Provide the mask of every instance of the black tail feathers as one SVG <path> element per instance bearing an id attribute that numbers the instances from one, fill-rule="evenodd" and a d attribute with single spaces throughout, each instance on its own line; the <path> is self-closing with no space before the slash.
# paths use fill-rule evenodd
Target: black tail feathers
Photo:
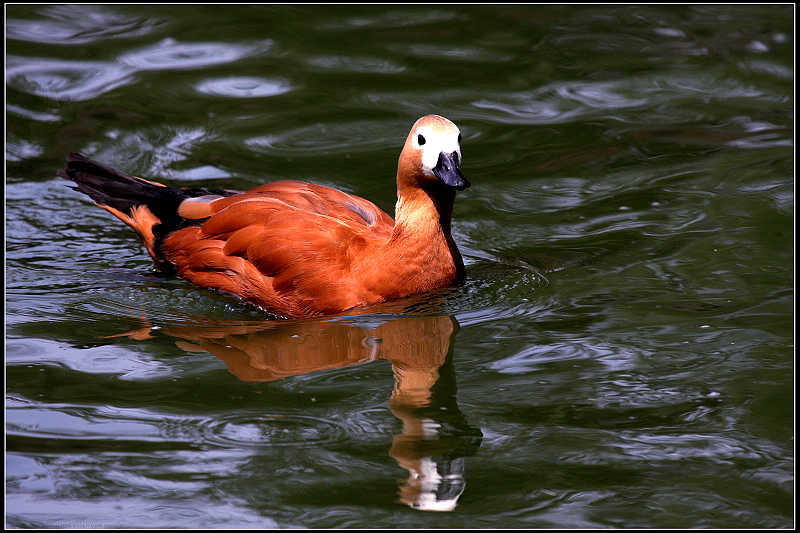
<path id="1" fill-rule="evenodd" d="M 130 214 L 133 208 L 144 205 L 160 220 L 160 224 L 153 228 L 157 238 L 162 238 L 171 232 L 186 226 L 200 223 L 203 221 L 184 219 L 178 215 L 178 207 L 182 201 L 188 198 L 211 194 L 229 196 L 238 192 L 227 190 L 211 190 L 203 188 L 180 188 L 167 186 L 139 178 L 130 176 L 77 153 L 70 153 L 64 168 L 58 171 L 59 176 L 73 181 L 76 185 L 73 189 L 84 193 L 101 206 L 108 206 L 126 215 Z"/>
<path id="2" fill-rule="evenodd" d="M 162 229 L 174 230 L 181 225 L 181 219 L 177 214 L 178 205 L 185 199 L 191 196 L 179 188 L 165 186 L 127 175 L 75 152 L 68 155 L 65 167 L 57 172 L 59 176 L 71 180 L 77 185 L 72 188 L 87 195 L 98 204 L 111 207 L 125 214 L 129 214 L 134 207 L 145 205 L 161 221 Z"/>

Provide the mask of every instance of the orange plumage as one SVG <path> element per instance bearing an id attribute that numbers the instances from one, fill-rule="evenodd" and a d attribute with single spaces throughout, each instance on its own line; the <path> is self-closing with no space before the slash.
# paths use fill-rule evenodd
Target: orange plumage
<path id="1" fill-rule="evenodd" d="M 171 271 L 199 286 L 228 291 L 275 314 L 293 318 L 330 314 L 445 287 L 464 278 L 464 264 L 451 234 L 450 222 L 456 191 L 470 186 L 461 172 L 460 131 L 450 120 L 431 114 L 415 122 L 398 159 L 396 221 L 368 200 L 332 188 L 296 181 L 280 181 L 259 186 L 245 192 L 222 190 L 174 188 L 126 175 L 77 154 L 71 154 L 60 175 L 73 181 L 100 206 L 136 230 L 159 269 Z"/>

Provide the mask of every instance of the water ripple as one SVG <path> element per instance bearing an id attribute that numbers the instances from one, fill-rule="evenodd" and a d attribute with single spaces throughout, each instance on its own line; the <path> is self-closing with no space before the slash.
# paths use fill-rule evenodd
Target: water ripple
<path id="1" fill-rule="evenodd" d="M 271 46 L 273 41 L 267 40 L 249 45 L 207 42 L 203 43 L 182 43 L 172 39 L 166 39 L 155 45 L 122 54 L 114 61 L 75 61 L 7 55 L 6 81 L 8 86 L 27 93 L 58 100 L 85 101 L 133 82 L 140 71 L 202 68 L 236 61 L 245 57 L 266 52 Z M 271 87 L 270 92 L 274 94 L 276 90 L 283 91 L 284 87 Z M 268 85 L 260 84 L 261 90 Z"/>
<path id="2" fill-rule="evenodd" d="M 159 421 L 155 418 L 142 415 L 123 414 L 113 409 L 88 407 L 73 405 L 49 405 L 40 408 L 35 402 L 19 401 L 10 401 L 8 407 L 8 433 L 13 435 L 40 438 L 79 439 L 105 439 L 112 435 L 114 439 L 146 441 L 163 441 L 159 427 Z"/>
<path id="3" fill-rule="evenodd" d="M 289 130 L 275 134 L 252 138 L 245 141 L 248 146 L 261 152 L 283 155 L 290 153 L 295 156 L 306 155 L 312 156 L 322 153 L 352 153 L 389 145 L 397 142 L 397 131 L 403 131 L 407 126 L 406 122 L 388 121 L 358 121 L 328 124 L 321 123 Z"/>
<path id="4" fill-rule="evenodd" d="M 337 72 L 373 73 L 380 74 L 396 74 L 406 71 L 405 67 L 384 59 L 371 57 L 359 57 L 332 55 L 322 55 L 309 58 L 307 62 L 310 66 L 325 70 Z"/>
<path id="5" fill-rule="evenodd" d="M 44 150 L 41 146 L 33 142 L 22 139 L 17 139 L 13 136 L 8 137 L 6 143 L 6 161 L 11 161 L 16 162 L 41 156 Z"/>
<path id="6" fill-rule="evenodd" d="M 56 122 L 61 120 L 61 117 L 53 110 L 50 112 L 35 111 L 19 106 L 13 104 L 7 103 L 6 108 L 7 112 L 18 116 L 32 120 L 44 122 Z"/>
<path id="7" fill-rule="evenodd" d="M 392 52 L 397 53 L 426 58 L 431 58 L 469 62 L 486 62 L 486 63 L 510 61 L 514 56 L 474 46 L 445 46 L 430 44 L 415 44 L 409 45 L 405 43 L 401 45 L 393 45 L 388 47 Z"/>
<path id="8" fill-rule="evenodd" d="M 293 89 L 292 85 L 287 80 L 279 79 L 270 79 L 255 77 L 227 77 L 203 80 L 194 87 L 198 92 L 214 96 L 221 96 L 237 98 L 256 98 L 273 96 L 285 93 Z"/>
<path id="9" fill-rule="evenodd" d="M 239 45 L 228 43 L 205 42 L 183 43 L 169 37 L 152 46 L 120 55 L 119 62 L 139 70 L 192 69 L 233 62 L 248 56 L 266 52 L 272 45 L 272 41 L 267 40 L 251 45 Z"/>
<path id="10" fill-rule="evenodd" d="M 774 100 L 781 97 L 741 83 L 720 79 L 713 75 L 695 75 L 689 77 L 674 76 L 668 77 L 652 76 L 593 82 L 581 81 L 549 83 L 537 89 L 504 93 L 498 92 L 474 101 L 472 105 L 476 108 L 495 112 L 495 116 L 485 118 L 507 123 L 534 124 L 553 124 L 594 117 L 609 118 L 607 113 L 625 109 L 669 107 L 669 112 L 664 111 L 664 120 L 669 124 L 697 118 L 697 113 L 694 109 L 679 105 L 686 97 L 686 93 L 695 93 L 723 101 L 737 98 Z"/>
<path id="11" fill-rule="evenodd" d="M 537 291 L 548 284 L 547 278 L 535 268 L 528 264 L 520 256 L 501 259 L 493 258 L 489 261 L 482 260 L 472 264 L 469 268 L 470 275 L 464 285 L 458 288 L 459 296 L 448 301 L 448 311 L 456 315 L 459 324 L 463 327 L 488 322 L 501 322 L 510 318 L 518 318 L 535 315 L 542 312 L 542 305 L 535 297 Z M 511 305 L 512 300 L 517 305 Z"/>
<path id="12" fill-rule="evenodd" d="M 780 451 L 767 443 L 762 443 L 768 445 L 757 448 L 739 438 L 722 436 L 718 434 L 695 434 L 687 433 L 680 435 L 670 434 L 652 434 L 637 432 L 620 432 L 615 452 L 609 452 L 615 455 L 619 454 L 621 458 L 645 458 L 649 461 L 664 461 L 675 460 L 686 461 L 690 459 L 705 459 L 715 462 L 743 461 L 748 459 L 758 461 L 763 460 L 773 453 L 779 457 Z"/>
<path id="13" fill-rule="evenodd" d="M 138 37 L 150 33 L 163 23 L 158 19 L 143 17 L 133 17 L 110 11 L 105 6 L 73 5 L 47 6 L 38 13 L 44 17 L 37 20 L 21 19 L 8 19 L 6 25 L 6 38 L 38 43 L 73 45 L 90 43 L 109 39 Z"/>
<path id="14" fill-rule="evenodd" d="M 598 343 L 592 344 L 584 338 L 577 338 L 573 341 L 564 341 L 541 345 L 535 345 L 529 346 L 511 356 L 492 362 L 489 367 L 498 372 L 512 374 L 535 372 L 542 368 L 547 364 L 555 362 L 587 359 L 603 363 L 611 371 L 617 371 L 628 370 L 633 367 L 639 355 L 632 350 L 622 345 L 603 345 Z"/>
<path id="15" fill-rule="evenodd" d="M 95 61 L 72 61 L 41 58 L 24 58 L 17 56 L 7 56 L 6 78 L 7 86 L 23 92 L 57 100 L 85 101 L 91 99 L 131 82 L 135 73 L 131 68 L 109 62 Z"/>
<path id="16" fill-rule="evenodd" d="M 348 18 L 342 21 L 333 21 L 324 23 L 321 28 L 332 30 L 349 30 L 361 28 L 378 29 L 394 28 L 433 24 L 452 21 L 461 17 L 457 12 L 438 10 L 414 11 L 409 10 L 405 11 L 388 11 L 376 16 L 357 16 Z"/>
<path id="17" fill-rule="evenodd" d="M 225 447 L 243 447 L 315 446 L 343 441 L 346 437 L 346 429 L 334 421 L 308 416 L 289 414 L 269 414 L 260 412 L 251 414 L 241 413 L 232 414 L 209 421 L 204 428 L 205 437 L 207 442 Z"/>

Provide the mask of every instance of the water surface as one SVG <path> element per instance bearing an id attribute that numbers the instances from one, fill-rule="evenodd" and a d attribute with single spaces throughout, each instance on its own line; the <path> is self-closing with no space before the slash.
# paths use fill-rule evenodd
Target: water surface
<path id="1" fill-rule="evenodd" d="M 794 525 L 794 129 L 794 9 L 792 5 L 600 6 L 197 6 L 11 5 L 6 7 L 6 524 L 10 527 L 63 528 L 214 527 L 497 528 L 788 528 Z M 430 112 L 450 117 L 463 131 L 464 172 L 473 184 L 455 202 L 454 235 L 469 270 L 466 282 L 451 289 L 341 317 L 280 322 L 233 298 L 156 274 L 134 234 L 55 176 L 68 151 L 79 151 L 124 171 L 182 187 L 202 184 L 242 189 L 281 178 L 312 180 L 364 196 L 393 214 L 396 158 L 413 120 Z"/>

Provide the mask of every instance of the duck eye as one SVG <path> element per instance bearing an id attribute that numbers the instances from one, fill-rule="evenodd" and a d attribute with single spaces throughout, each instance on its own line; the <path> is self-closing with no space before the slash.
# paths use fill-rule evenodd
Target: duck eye
<path id="1" fill-rule="evenodd" d="M 426 141 L 423 135 L 419 134 L 417 139 L 418 143 L 420 146 L 425 144 Z"/>

